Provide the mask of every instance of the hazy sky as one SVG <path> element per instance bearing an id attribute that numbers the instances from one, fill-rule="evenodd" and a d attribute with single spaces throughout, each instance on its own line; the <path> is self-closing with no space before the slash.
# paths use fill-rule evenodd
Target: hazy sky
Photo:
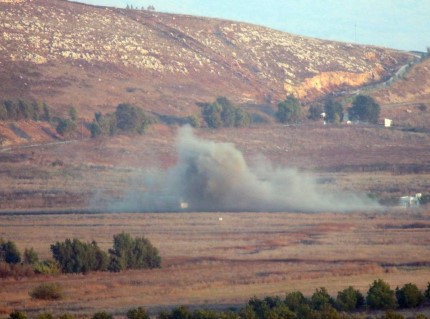
<path id="1" fill-rule="evenodd" d="M 86 0 L 85 0 L 78 1 L 99 5 L 126 7 L 127 4 L 140 7 L 154 4 L 156 11 L 215 17 L 249 22 L 292 33 L 321 38 L 350 42 L 379 45 L 398 49 L 424 51 L 430 44 L 430 0 Z"/>

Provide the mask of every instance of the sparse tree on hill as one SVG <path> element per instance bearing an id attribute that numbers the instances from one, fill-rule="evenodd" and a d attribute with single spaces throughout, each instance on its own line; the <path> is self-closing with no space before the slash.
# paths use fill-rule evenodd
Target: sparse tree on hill
<path id="1" fill-rule="evenodd" d="M 78 114 L 76 108 L 72 106 L 71 108 L 70 106 L 69 112 L 69 116 L 71 121 L 76 122 L 77 120 Z"/>
<path id="2" fill-rule="evenodd" d="M 317 289 L 311 297 L 311 304 L 314 310 L 321 310 L 324 306 L 328 305 L 333 306 L 334 302 L 333 298 L 329 295 L 325 287 L 320 287 L 322 288 Z"/>
<path id="3" fill-rule="evenodd" d="M 3 121 L 8 119 L 8 113 L 5 105 L 3 101 L 1 104 L 0 102 L 0 120 Z"/>
<path id="4" fill-rule="evenodd" d="M 28 249 L 25 249 L 23 256 L 23 260 L 24 264 L 28 264 L 33 265 L 37 263 L 38 263 L 38 255 L 34 249 L 32 248 Z"/>

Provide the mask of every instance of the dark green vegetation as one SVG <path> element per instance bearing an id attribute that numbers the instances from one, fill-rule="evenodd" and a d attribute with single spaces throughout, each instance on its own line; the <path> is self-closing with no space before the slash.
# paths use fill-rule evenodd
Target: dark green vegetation
<path id="1" fill-rule="evenodd" d="M 300 119 L 301 113 L 301 108 L 300 101 L 296 98 L 291 95 L 287 97 L 285 101 L 280 102 L 278 105 L 278 110 L 275 115 L 277 120 L 282 123 L 292 123 L 296 122 Z"/>
<path id="2" fill-rule="evenodd" d="M 379 121 L 380 107 L 370 96 L 362 95 L 361 94 L 356 96 L 352 104 L 352 106 L 349 110 L 349 118 L 352 120 L 357 120 L 376 124 Z"/>
<path id="3" fill-rule="evenodd" d="M 48 283 L 44 283 L 37 286 L 29 293 L 31 297 L 35 299 L 48 300 L 56 300 L 60 299 L 64 296 L 63 295 L 61 287 L 57 284 L 53 283 L 52 284 Z"/>
<path id="4" fill-rule="evenodd" d="M 354 312 L 372 309 L 387 311 L 380 317 L 375 318 L 388 319 L 404 319 L 403 315 L 393 311 L 397 308 L 415 308 L 423 304 L 425 300 L 424 295 L 414 284 L 406 284 L 401 288 L 397 288 L 395 294 L 386 283 L 379 279 L 374 281 L 370 286 L 366 298 L 357 290 L 351 286 L 338 292 L 336 299 L 332 298 L 324 287 L 316 289 L 310 298 L 305 297 L 300 291 L 288 292 L 284 298 L 277 296 L 268 296 L 262 299 L 253 296 L 242 308 L 226 311 L 218 311 L 198 309 L 194 311 L 185 306 L 180 306 L 168 311 L 158 312 L 157 319 L 303 319 L 334 319 L 355 318 Z M 55 284 L 41 284 L 33 289 L 29 294 L 34 298 L 48 300 L 62 299 L 61 288 Z M 149 313 L 144 307 L 130 308 L 126 313 L 127 319 L 150 319 Z M 104 311 L 93 314 L 91 319 L 113 319 L 113 314 Z M 9 319 L 27 319 L 26 313 L 15 311 L 9 315 Z M 48 313 L 38 314 L 37 319 L 47 319 L 54 317 Z M 63 314 L 59 319 L 73 319 L 74 317 L 68 314 Z M 413 318 L 428 319 L 425 315 L 419 314 Z M 430 282 L 425 293 L 428 303 L 430 299 L 427 295 L 430 288 Z M 396 294 L 397 299 L 393 298 Z"/>
<path id="5" fill-rule="evenodd" d="M 95 113 L 93 122 L 88 125 L 93 138 L 102 135 L 108 135 L 113 136 L 119 131 L 133 133 L 143 134 L 145 130 L 153 121 L 143 110 L 127 103 L 122 103 L 117 106 L 115 113 L 108 113 L 104 115 L 99 112 Z"/>
<path id="6" fill-rule="evenodd" d="M 51 249 L 54 260 L 49 260 L 39 261 L 37 254 L 32 248 L 25 250 L 23 262 L 21 264 L 21 255 L 14 243 L 10 241 L 6 242 L 0 238 L 0 277 L 4 277 L 13 276 L 17 277 L 38 274 L 52 275 L 57 274 L 60 270 L 64 273 L 87 273 L 93 271 L 110 271 L 117 272 L 128 269 L 152 269 L 161 267 L 161 260 L 157 248 L 154 247 L 149 240 L 144 237 L 133 238 L 128 234 L 122 233 L 114 236 L 113 241 L 114 241 L 113 248 L 109 250 L 109 254 L 101 250 L 95 241 L 88 243 L 84 243 L 77 239 L 67 239 L 63 242 L 57 242 L 51 245 Z"/>
<path id="7" fill-rule="evenodd" d="M 24 120 L 47 121 L 51 120 L 49 107 L 46 103 L 36 102 L 38 101 L 30 102 L 20 99 L 17 101 L 7 100 L 0 103 L 0 120 L 4 121 L 6 120 L 13 121 Z"/>
<path id="8" fill-rule="evenodd" d="M 212 128 L 229 127 L 241 127 L 246 126 L 250 124 L 250 117 L 248 113 L 241 108 L 234 105 L 231 101 L 224 97 L 219 97 L 212 103 L 202 103 L 202 116 L 208 127 Z"/>

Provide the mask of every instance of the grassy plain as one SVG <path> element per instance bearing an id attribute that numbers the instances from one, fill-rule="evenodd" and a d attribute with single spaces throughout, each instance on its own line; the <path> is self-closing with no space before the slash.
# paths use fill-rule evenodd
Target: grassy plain
<path id="1" fill-rule="evenodd" d="M 121 314 L 132 307 L 143 306 L 155 311 L 161 308 L 182 305 L 210 307 L 228 307 L 243 304 L 252 296 L 283 295 L 288 291 L 299 290 L 310 296 L 317 287 L 325 286 L 332 295 L 351 284 L 365 293 L 373 279 L 382 278 L 394 287 L 413 281 L 423 290 L 430 280 L 430 211 L 413 212 L 392 210 L 383 213 L 317 214 L 279 213 L 137 213 L 50 215 L 0 215 L 0 236 L 16 241 L 19 248 L 32 247 L 44 258 L 50 257 L 49 244 L 74 237 L 87 241 L 96 240 L 103 249 L 109 249 L 114 234 L 124 231 L 136 236 L 145 235 L 158 247 L 163 258 L 162 269 L 124 272 L 118 274 L 106 273 L 93 273 L 86 275 L 62 275 L 51 277 L 44 276 L 19 279 L 8 278 L 0 280 L 0 314 L 4 315 L 15 309 L 24 309 L 29 312 L 51 311 L 55 313 L 71 312 L 77 314 L 89 314 L 101 309 Z M 41 282 L 57 282 L 64 288 L 65 298 L 59 301 L 35 301 L 27 293 Z"/>

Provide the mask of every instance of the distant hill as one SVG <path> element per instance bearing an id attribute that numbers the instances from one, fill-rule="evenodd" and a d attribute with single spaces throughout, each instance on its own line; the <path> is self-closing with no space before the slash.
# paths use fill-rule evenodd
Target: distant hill
<path id="1" fill-rule="evenodd" d="M 0 0 L 0 99 L 13 99 L 22 98 L 47 102 L 59 114 L 64 114 L 71 105 L 77 108 L 80 116 L 91 118 L 95 111 L 111 112 L 117 104 L 123 102 L 133 103 L 155 113 L 174 116 L 185 116 L 198 112 L 197 102 L 211 101 L 217 96 L 222 95 L 240 103 L 276 103 L 292 92 L 303 99 L 311 100 L 329 92 L 362 85 L 387 78 L 403 65 L 413 58 L 411 54 L 383 48 L 328 41 L 298 36 L 254 25 L 222 20 L 160 13 L 141 10 L 131 10 L 93 6 L 58 0 Z"/>

